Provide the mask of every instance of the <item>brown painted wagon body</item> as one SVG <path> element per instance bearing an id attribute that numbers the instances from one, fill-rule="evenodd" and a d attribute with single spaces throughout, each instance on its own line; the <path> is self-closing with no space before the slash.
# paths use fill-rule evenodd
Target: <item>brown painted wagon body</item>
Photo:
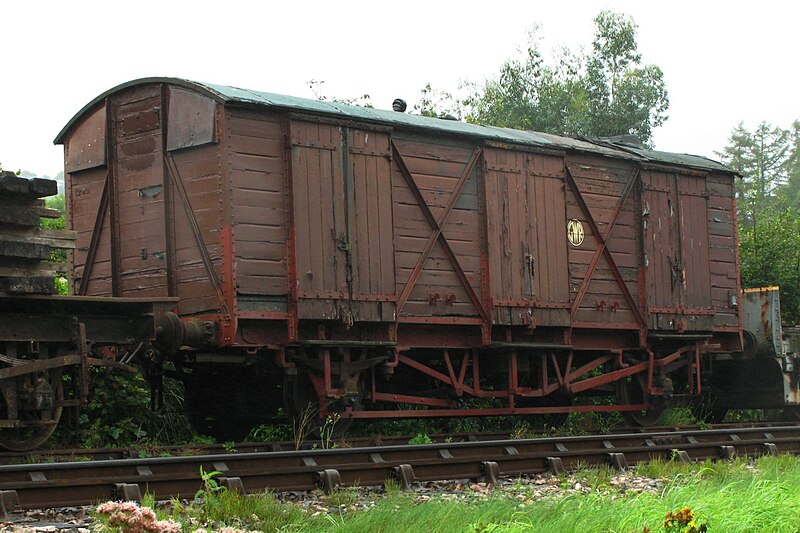
<path id="1" fill-rule="evenodd" d="M 236 375 L 267 404 L 285 401 L 290 413 L 298 414 L 304 401 L 319 405 L 322 416 L 335 409 L 345 418 L 519 414 L 619 409 L 644 423 L 660 410 L 661 399 L 674 394 L 699 395 L 711 354 L 742 351 L 733 171 L 706 158 L 652 151 L 616 140 L 575 139 L 316 101 L 181 80 L 153 78 L 126 83 L 96 98 L 70 121 L 55 141 L 64 145 L 70 226 L 77 234 L 77 247 L 70 257 L 75 295 L 178 298 L 172 357 L 191 391 L 212 388 L 222 376 Z M 598 406 L 575 398 L 612 394 L 618 405 Z M 222 389 L 214 402 L 229 412 L 233 403 Z M 470 408 L 469 398 L 491 399 L 492 408 Z M 204 417 L 211 407 L 197 400 L 195 407 Z M 396 407 L 401 404 L 426 407 L 412 411 Z"/>

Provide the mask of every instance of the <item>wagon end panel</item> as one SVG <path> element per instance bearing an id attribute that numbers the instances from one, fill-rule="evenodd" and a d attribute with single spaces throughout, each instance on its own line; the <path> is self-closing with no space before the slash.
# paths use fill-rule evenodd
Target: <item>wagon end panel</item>
<path id="1" fill-rule="evenodd" d="M 237 308 L 239 312 L 270 316 L 275 313 L 287 313 L 288 288 L 286 243 L 287 235 L 286 145 L 283 120 L 275 115 L 230 107 L 227 111 L 228 172 L 230 177 L 233 232 L 235 239 L 235 267 L 237 291 Z"/>
<path id="2" fill-rule="evenodd" d="M 486 218 L 490 280 L 494 324 L 544 326 L 569 326 L 569 292 L 565 227 L 564 166 L 562 157 L 526 153 L 511 150 L 488 148 L 485 153 L 486 161 Z"/>
<path id="3" fill-rule="evenodd" d="M 67 254 L 72 286 L 70 292 L 83 295 L 108 296 L 112 295 L 111 273 L 110 218 L 107 155 L 107 123 L 106 102 L 90 113 L 73 130 L 65 142 L 65 166 L 67 226 L 77 233 L 76 248 Z"/>
<path id="4" fill-rule="evenodd" d="M 645 325 L 640 296 L 640 279 L 641 247 L 638 224 L 636 184 L 639 178 L 639 169 L 622 161 L 586 157 L 567 161 L 567 237 L 569 244 L 570 291 L 572 295 L 571 315 L 574 327 L 630 329 L 642 331 Z"/>
<path id="5" fill-rule="evenodd" d="M 734 179 L 733 175 L 711 174 L 706 181 L 708 196 L 708 222 L 711 298 L 714 314 L 713 326 L 715 330 L 738 331 L 740 324 L 739 318 L 738 297 L 740 292 L 739 279 L 739 268 L 734 187 Z"/>
<path id="6" fill-rule="evenodd" d="M 402 322 L 482 324 L 488 321 L 482 285 L 481 251 L 483 242 L 478 180 L 482 147 L 452 141 L 441 143 L 431 139 L 408 137 L 393 139 L 392 199 L 394 214 L 394 231 L 398 320 Z"/>
<path id="7" fill-rule="evenodd" d="M 114 296 L 141 297 L 168 296 L 167 255 L 164 181 L 163 118 L 166 113 L 159 84 L 132 88 L 116 95 L 110 100 L 111 156 L 110 196 L 112 217 L 111 246 L 113 259 L 112 282 Z"/>
<path id="8" fill-rule="evenodd" d="M 389 145 L 388 133 L 349 128 L 337 124 L 291 120 L 291 158 L 292 210 L 294 228 L 297 286 L 297 311 L 299 319 L 336 320 L 348 325 L 358 322 L 395 321 L 393 274 L 394 269 L 391 234 L 391 203 Z"/>

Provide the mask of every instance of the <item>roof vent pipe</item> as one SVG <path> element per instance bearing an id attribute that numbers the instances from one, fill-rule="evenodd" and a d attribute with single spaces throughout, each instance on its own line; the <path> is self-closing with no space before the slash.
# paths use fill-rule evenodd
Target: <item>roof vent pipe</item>
<path id="1" fill-rule="evenodd" d="M 398 112 L 405 112 L 407 108 L 407 103 L 402 99 L 398 98 L 393 101 L 392 106 L 393 111 Z"/>

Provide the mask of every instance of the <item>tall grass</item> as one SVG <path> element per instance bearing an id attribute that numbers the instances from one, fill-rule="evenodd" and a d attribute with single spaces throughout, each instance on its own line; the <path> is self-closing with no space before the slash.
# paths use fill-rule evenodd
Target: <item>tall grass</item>
<path id="1" fill-rule="evenodd" d="M 187 505 L 173 502 L 171 516 L 184 524 L 184 532 L 200 526 L 218 531 L 223 525 L 259 531 L 332 532 L 446 532 L 463 533 L 529 532 L 644 532 L 700 531 L 703 524 L 711 532 L 800 532 L 800 458 L 791 456 L 761 458 L 756 461 L 711 462 L 689 465 L 663 461 L 637 467 L 628 477 L 649 475 L 669 476 L 657 492 L 624 491 L 609 482 L 610 471 L 582 469 L 572 475 L 592 490 L 568 492 L 565 496 L 540 496 L 535 485 L 519 483 L 513 487 L 497 488 L 490 492 L 466 489 L 457 494 L 444 494 L 426 499 L 419 494 L 388 490 L 384 496 L 375 496 L 368 509 L 355 505 L 358 491 L 348 488 L 321 499 L 333 510 L 328 513 L 302 511 L 298 506 L 280 503 L 271 494 L 243 497 L 229 492 L 206 489 L 201 500 Z M 684 524 L 677 528 L 665 528 L 664 516 L 687 507 L 694 513 L 694 531 Z M 169 517 L 162 508 L 158 518 Z M 568 487 L 572 484 L 563 480 L 562 486 Z"/>
<path id="2" fill-rule="evenodd" d="M 498 494 L 485 501 L 432 501 L 414 504 L 412 496 L 402 495 L 384 500 L 369 512 L 333 521 L 321 529 L 340 532 L 374 531 L 497 532 L 535 531 L 550 532 L 642 532 L 646 526 L 653 531 L 664 531 L 663 521 L 666 514 L 688 506 L 695 512 L 697 526 L 706 524 L 709 531 L 732 532 L 795 532 L 800 531 L 800 459 L 792 457 L 767 457 L 757 461 L 755 468 L 750 468 L 744 460 L 732 464 L 706 463 L 692 467 L 676 466 L 676 479 L 667 483 L 659 493 L 644 493 L 629 495 L 595 491 L 583 494 L 572 494 L 558 500 L 536 501 L 520 501 L 520 497 L 508 497 Z"/>

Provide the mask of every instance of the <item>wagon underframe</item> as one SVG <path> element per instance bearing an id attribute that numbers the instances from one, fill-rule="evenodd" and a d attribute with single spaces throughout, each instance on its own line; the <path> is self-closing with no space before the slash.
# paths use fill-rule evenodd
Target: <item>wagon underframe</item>
<path id="1" fill-rule="evenodd" d="M 684 368 L 687 395 L 699 395 L 702 391 L 700 370 L 702 354 L 720 347 L 699 341 L 658 356 L 651 351 L 635 354 L 621 349 L 603 353 L 566 348 L 532 351 L 508 349 L 490 351 L 474 349 L 442 350 L 435 356 L 428 351 L 422 356 L 395 348 L 386 356 L 377 356 L 362 349 L 321 347 L 309 356 L 307 349 L 301 356 L 287 356 L 282 351 L 278 361 L 289 373 L 306 372 L 314 388 L 320 417 L 324 418 L 335 411 L 343 418 L 406 418 L 462 416 L 525 415 L 579 412 L 645 411 L 663 407 L 665 397 L 672 394 L 672 382 L 668 378 Z M 641 399 L 654 399 L 638 403 L 573 405 L 571 399 L 580 396 L 605 396 L 615 393 L 629 378 L 641 384 Z M 404 373 L 404 379 L 425 379 L 436 388 L 425 393 L 405 393 L 389 390 L 384 385 L 388 380 L 381 377 L 395 376 Z M 501 406 L 481 407 L 468 406 L 471 399 L 496 399 Z M 493 372 L 481 371 L 481 358 L 492 363 Z M 362 405 L 363 400 L 386 408 L 368 409 Z M 523 385 L 532 375 L 538 383 Z M 342 404 L 337 402 L 349 396 L 353 401 Z"/>

